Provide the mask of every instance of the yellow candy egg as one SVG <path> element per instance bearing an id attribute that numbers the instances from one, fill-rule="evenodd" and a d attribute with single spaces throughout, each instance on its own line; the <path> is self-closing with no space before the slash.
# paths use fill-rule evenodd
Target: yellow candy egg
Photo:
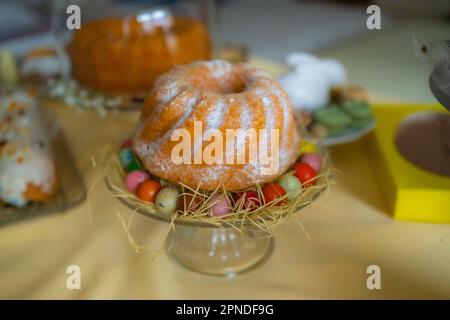
<path id="1" fill-rule="evenodd" d="M 300 154 L 311 153 L 317 153 L 318 151 L 318 149 L 316 145 L 308 141 L 301 141 L 300 144 L 300 149 L 299 147 Z"/>

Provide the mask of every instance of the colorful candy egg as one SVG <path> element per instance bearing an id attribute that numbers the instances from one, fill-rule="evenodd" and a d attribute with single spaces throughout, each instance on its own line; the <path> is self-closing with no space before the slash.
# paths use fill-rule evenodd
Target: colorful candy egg
<path id="1" fill-rule="evenodd" d="M 302 141 L 300 144 L 300 153 L 302 154 L 309 153 L 313 153 L 317 152 L 317 148 L 316 145 L 310 142 L 306 141 Z"/>
<path id="2" fill-rule="evenodd" d="M 283 175 L 279 180 L 279 183 L 284 190 L 285 190 L 288 195 L 288 200 L 291 201 L 295 200 L 301 193 L 302 191 L 302 187 L 301 183 L 298 178 L 290 174 L 285 174 L 287 175 Z"/>
<path id="3" fill-rule="evenodd" d="M 130 139 L 126 139 L 121 143 L 120 148 L 123 149 L 127 148 L 131 149 L 132 144 L 132 140 Z"/>
<path id="4" fill-rule="evenodd" d="M 178 209 L 184 212 L 191 212 L 196 210 L 200 207 L 203 202 L 203 198 L 202 197 L 198 195 L 184 194 L 184 195 L 178 198 Z"/>
<path id="5" fill-rule="evenodd" d="M 134 157 L 134 156 L 131 149 L 129 148 L 125 148 L 121 150 L 119 154 L 119 159 L 121 164 L 123 168 L 125 168 L 133 161 Z"/>
<path id="6" fill-rule="evenodd" d="M 305 163 L 298 163 L 294 165 L 295 172 L 295 176 L 299 179 L 302 184 L 303 187 L 308 187 L 313 185 L 316 183 L 315 176 L 316 178 L 316 173 L 314 169 L 309 165 Z"/>
<path id="7" fill-rule="evenodd" d="M 212 204 L 209 210 L 210 210 L 210 214 L 216 217 L 221 217 L 229 213 L 231 209 L 231 207 L 229 201 L 226 196 L 222 193 L 215 193 L 208 201 Z"/>
<path id="8" fill-rule="evenodd" d="M 280 199 L 277 201 L 275 200 L 285 195 L 287 193 L 286 192 L 280 184 L 276 183 L 269 183 L 265 185 L 264 185 L 262 189 L 263 194 L 264 198 L 266 204 L 274 202 L 273 203 L 274 205 L 278 205 L 278 206 L 286 203 L 286 199 Z"/>
<path id="9" fill-rule="evenodd" d="M 177 205 L 179 193 L 180 192 L 176 189 L 171 187 L 167 187 L 162 189 L 158 192 L 156 196 L 155 203 L 159 211 L 167 214 L 175 212 Z"/>
<path id="10" fill-rule="evenodd" d="M 261 200 L 260 200 L 257 192 L 252 190 L 248 190 L 250 191 L 245 191 L 234 193 L 233 197 L 236 203 L 239 201 L 243 201 L 243 203 L 242 208 L 246 209 L 250 209 L 252 211 L 259 207 L 261 204 Z"/>
<path id="11" fill-rule="evenodd" d="M 133 157 L 132 161 L 126 166 L 125 170 L 128 172 L 135 171 L 133 170 L 138 170 L 142 169 L 142 166 L 136 157 Z"/>
<path id="12" fill-rule="evenodd" d="M 146 180 L 148 180 L 150 177 L 148 173 L 144 171 L 140 170 L 134 170 L 127 174 L 125 178 L 125 185 L 128 191 L 133 192 L 133 194 L 136 190 L 138 185 Z"/>
<path id="13" fill-rule="evenodd" d="M 319 172 L 321 169 L 322 164 L 322 160 L 320 156 L 318 154 L 314 153 L 307 153 L 301 157 L 301 162 L 304 163 L 308 164 L 311 167 L 317 172 Z"/>
<path id="14" fill-rule="evenodd" d="M 138 185 L 136 190 L 136 194 L 139 199 L 143 201 L 150 202 L 154 202 L 155 200 L 156 195 L 161 188 L 161 186 L 159 182 L 155 180 L 146 180 Z"/>

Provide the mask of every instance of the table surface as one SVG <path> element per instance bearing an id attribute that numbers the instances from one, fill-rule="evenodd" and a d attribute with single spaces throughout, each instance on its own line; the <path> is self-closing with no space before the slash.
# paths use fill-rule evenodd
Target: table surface
<path id="1" fill-rule="evenodd" d="M 431 224 L 395 221 L 389 216 L 361 141 L 332 148 L 333 161 L 339 172 L 328 196 L 321 197 L 312 207 L 297 214 L 308 235 L 293 220 L 276 230 L 275 248 L 269 260 L 256 269 L 233 278 L 218 278 L 195 273 L 183 268 L 160 252 L 169 226 L 136 214 L 130 228 L 135 240 L 146 249 L 140 254 L 135 253 L 117 216 L 130 217 L 130 212 L 109 196 L 100 178 L 102 169 L 92 166 L 92 156 L 98 155 L 105 146 L 117 143 L 132 132 L 137 116 L 135 112 L 112 114 L 102 120 L 96 112 L 84 111 L 79 115 L 70 107 L 47 101 L 44 105 L 47 112 L 54 114 L 62 126 L 77 164 L 90 191 L 86 202 L 66 212 L 7 226 L 0 229 L 0 298 L 117 298 L 192 299 L 202 298 L 229 299 L 374 298 L 450 298 L 450 225 Z M 428 68 L 413 56 L 410 35 L 414 29 L 423 36 L 444 37 L 450 34 L 449 24 L 433 22 L 416 22 L 400 25 L 391 30 L 376 31 L 364 37 L 320 52 L 321 55 L 339 58 L 348 69 L 351 81 L 366 86 L 377 100 L 388 101 L 434 102 L 426 87 Z M 66 288 L 67 267 L 74 264 L 81 267 L 81 290 L 70 290 Z M 378 265 L 381 269 L 381 290 L 368 290 L 366 286 L 367 275 L 366 270 L 369 265 Z M 275 74 L 282 72 L 282 67 L 254 58 L 253 63 L 264 67 Z"/>

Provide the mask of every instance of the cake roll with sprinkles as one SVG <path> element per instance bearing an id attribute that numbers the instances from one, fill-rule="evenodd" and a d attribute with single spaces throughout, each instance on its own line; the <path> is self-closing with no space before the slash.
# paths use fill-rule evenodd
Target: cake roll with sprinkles
<path id="1" fill-rule="evenodd" d="M 32 92 L 22 91 L 13 91 L 0 94 L 0 201 L 9 205 L 21 207 L 31 202 L 48 202 L 56 192 L 57 186 L 56 168 L 52 156 L 50 140 L 40 114 L 38 104 Z"/>

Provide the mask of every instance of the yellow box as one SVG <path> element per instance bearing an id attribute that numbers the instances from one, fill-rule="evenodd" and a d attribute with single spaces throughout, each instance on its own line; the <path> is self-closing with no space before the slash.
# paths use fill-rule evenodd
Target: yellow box
<path id="1" fill-rule="evenodd" d="M 394 139 L 399 125 L 405 117 L 419 111 L 427 111 L 446 112 L 442 106 L 436 105 L 373 105 L 373 112 L 378 124 L 375 131 L 366 137 L 368 150 L 376 175 L 379 179 L 380 188 L 385 196 L 390 212 L 395 219 L 442 223 L 450 223 L 450 178 L 443 175 L 434 174 L 415 165 L 404 158 L 397 150 Z"/>

